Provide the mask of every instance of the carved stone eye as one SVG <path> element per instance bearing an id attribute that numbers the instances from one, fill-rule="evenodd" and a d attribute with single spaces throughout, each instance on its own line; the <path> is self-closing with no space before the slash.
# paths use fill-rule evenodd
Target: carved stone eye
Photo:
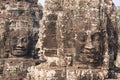
<path id="1" fill-rule="evenodd" d="M 96 33 L 92 35 L 92 40 L 95 41 L 99 41 L 100 39 L 100 33 Z"/>
<path id="2" fill-rule="evenodd" d="M 17 37 L 13 36 L 15 37 L 12 37 L 12 40 L 16 42 L 17 42 Z"/>
<path id="3" fill-rule="evenodd" d="M 25 37 L 20 40 L 23 42 L 27 42 L 27 37 L 26 39 Z"/>
<path id="4" fill-rule="evenodd" d="M 78 38 L 81 42 L 85 42 L 87 38 L 87 34 L 85 33 L 80 33 L 78 37 Z"/>

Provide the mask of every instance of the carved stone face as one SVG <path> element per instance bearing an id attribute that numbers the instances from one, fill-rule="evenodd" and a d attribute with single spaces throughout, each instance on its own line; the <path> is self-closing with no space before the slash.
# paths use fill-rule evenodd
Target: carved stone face
<path id="1" fill-rule="evenodd" d="M 77 50 L 76 55 L 76 60 L 83 64 L 91 66 L 95 66 L 99 65 L 100 61 L 99 63 L 101 55 L 100 56 L 101 51 L 100 53 L 100 46 L 101 40 L 100 36 L 101 38 L 100 32 L 101 31 L 99 31 L 95 29 L 95 30 L 90 29 L 88 30 L 81 31 L 77 33 L 76 46 L 77 47 L 76 50 L 77 48 L 76 52 Z M 104 41 L 104 38 L 103 39 Z"/>
<path id="2" fill-rule="evenodd" d="M 17 29 L 19 30 L 12 31 L 11 34 L 11 38 L 12 50 L 12 54 L 15 56 L 23 56 L 27 54 L 28 46 L 29 41 L 28 40 L 28 31 L 25 29 Z"/>

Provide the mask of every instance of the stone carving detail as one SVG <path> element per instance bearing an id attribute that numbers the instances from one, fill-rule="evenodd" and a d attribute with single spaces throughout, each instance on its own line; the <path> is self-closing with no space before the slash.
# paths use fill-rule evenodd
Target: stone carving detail
<path id="1" fill-rule="evenodd" d="M 36 62 L 38 58 L 38 57 L 35 46 L 38 39 L 39 28 L 40 26 L 39 22 L 42 18 L 43 13 L 42 12 L 42 7 L 38 6 L 37 4 L 37 0 L 4 0 L 0 1 L 0 60 L 1 65 L 0 70 L 0 76 L 2 75 L 3 79 L 0 79 L 1 80 L 5 79 L 6 80 L 14 80 L 14 78 L 18 80 L 24 80 L 22 79 L 26 76 L 27 70 L 27 68 L 36 64 L 37 64 Z M 4 66 L 6 67 L 3 67 Z M 20 75 L 22 76 L 19 76 Z"/>
<path id="2" fill-rule="evenodd" d="M 118 41 L 116 22 L 116 14 L 115 7 L 112 0 L 58 0 L 45 0 L 45 6 L 42 11 L 37 4 L 37 0 L 2 0 L 0 3 L 0 80 L 99 80 L 112 79 L 116 78 L 116 67 L 114 63 L 116 59 L 118 47 L 117 39 Z M 39 32 L 39 37 L 38 35 Z"/>
<path id="3" fill-rule="evenodd" d="M 39 50 L 39 59 L 44 62 L 42 63 L 38 66 L 34 66 L 37 71 L 47 70 L 51 71 L 52 70 L 56 71 L 59 68 L 65 75 L 63 79 L 61 80 L 104 80 L 108 78 L 116 78 L 115 72 L 114 67 L 115 69 L 114 61 L 116 60 L 117 52 L 117 36 L 116 17 L 115 7 L 112 1 L 113 0 L 97 0 L 99 1 L 93 0 L 46 0 L 45 2 L 45 6 L 43 10 L 44 14 L 43 18 L 41 22 L 41 25 L 39 33 L 39 38 L 38 42 L 36 46 Z M 36 74 L 40 77 L 33 77 L 37 80 L 41 79 L 43 77 L 39 75 L 41 74 Z M 31 73 L 28 75 L 33 75 L 34 71 L 33 72 L 34 69 L 30 70 L 27 71 Z M 53 77 L 51 76 L 50 80 L 55 77 Z M 48 77 L 44 77 L 45 80 Z M 59 64 L 57 64 L 58 62 L 59 60 Z M 56 76 L 57 79 L 58 77 L 59 76 Z M 47 72 L 44 73 L 47 74 Z"/>

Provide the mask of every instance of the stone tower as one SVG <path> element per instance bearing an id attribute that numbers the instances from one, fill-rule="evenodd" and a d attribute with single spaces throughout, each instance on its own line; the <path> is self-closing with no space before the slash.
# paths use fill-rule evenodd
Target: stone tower
<path id="1" fill-rule="evenodd" d="M 116 18 L 116 14 L 115 7 L 112 1 L 113 0 L 60 0 L 46 0 L 45 2 L 45 6 L 43 10 L 44 15 L 41 24 L 39 35 L 39 39 L 37 45 L 36 45 L 38 49 L 39 47 L 39 52 L 40 60 L 44 62 L 38 66 L 31 68 L 30 69 L 31 73 L 33 70 L 33 73 L 29 74 L 33 77 L 34 69 L 36 69 L 39 73 L 35 78 L 39 80 L 40 79 L 45 80 L 43 79 L 48 79 L 69 80 L 103 80 L 107 78 L 115 78 L 115 73 L 114 69 L 115 67 L 114 62 L 116 59 L 118 46 L 117 39 L 118 41 L 117 33 Z M 47 74 L 42 76 L 40 77 L 36 77 L 44 73 Z"/>
<path id="2" fill-rule="evenodd" d="M 2 78 L 1 80 L 24 80 L 22 79 L 26 76 L 27 68 L 30 66 L 35 65 L 35 59 L 37 59 L 37 56 L 35 47 L 38 37 L 38 31 L 40 26 L 39 21 L 41 20 L 42 16 L 42 9 L 41 7 L 37 5 L 37 0 L 1 0 L 0 3 L 0 75 Z"/>

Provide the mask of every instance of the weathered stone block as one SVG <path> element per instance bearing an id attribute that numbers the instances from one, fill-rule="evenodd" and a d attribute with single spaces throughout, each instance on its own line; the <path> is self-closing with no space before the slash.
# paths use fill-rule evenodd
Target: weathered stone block
<path id="1" fill-rule="evenodd" d="M 13 58 L 6 60 L 5 61 L 4 67 L 5 65 L 3 72 L 3 73 L 5 80 L 10 78 L 10 79 L 14 78 L 13 79 L 15 78 L 18 79 L 22 79 L 26 77 L 27 72 L 27 68 L 31 66 L 34 66 L 35 64 L 36 63 L 32 60 L 26 59 L 11 59 Z"/>
<path id="2" fill-rule="evenodd" d="M 44 38 L 43 47 L 46 48 L 57 48 L 57 46 L 56 35 L 51 35 L 49 36 L 49 35 L 45 37 L 47 38 Z"/>
<path id="3" fill-rule="evenodd" d="M 45 55 L 50 57 L 57 56 L 57 50 L 51 50 L 47 49 L 49 50 L 45 50 Z"/>
<path id="4" fill-rule="evenodd" d="M 55 35 L 56 33 L 56 22 L 50 21 L 49 20 L 46 24 L 46 29 L 45 34 L 48 35 Z"/>
<path id="5" fill-rule="evenodd" d="M 53 20 L 57 20 L 57 15 L 55 14 L 50 14 L 47 16 L 48 20 L 52 21 Z"/>
<path id="6" fill-rule="evenodd" d="M 0 60 L 0 75 L 4 74 L 3 73 L 5 60 Z"/>

